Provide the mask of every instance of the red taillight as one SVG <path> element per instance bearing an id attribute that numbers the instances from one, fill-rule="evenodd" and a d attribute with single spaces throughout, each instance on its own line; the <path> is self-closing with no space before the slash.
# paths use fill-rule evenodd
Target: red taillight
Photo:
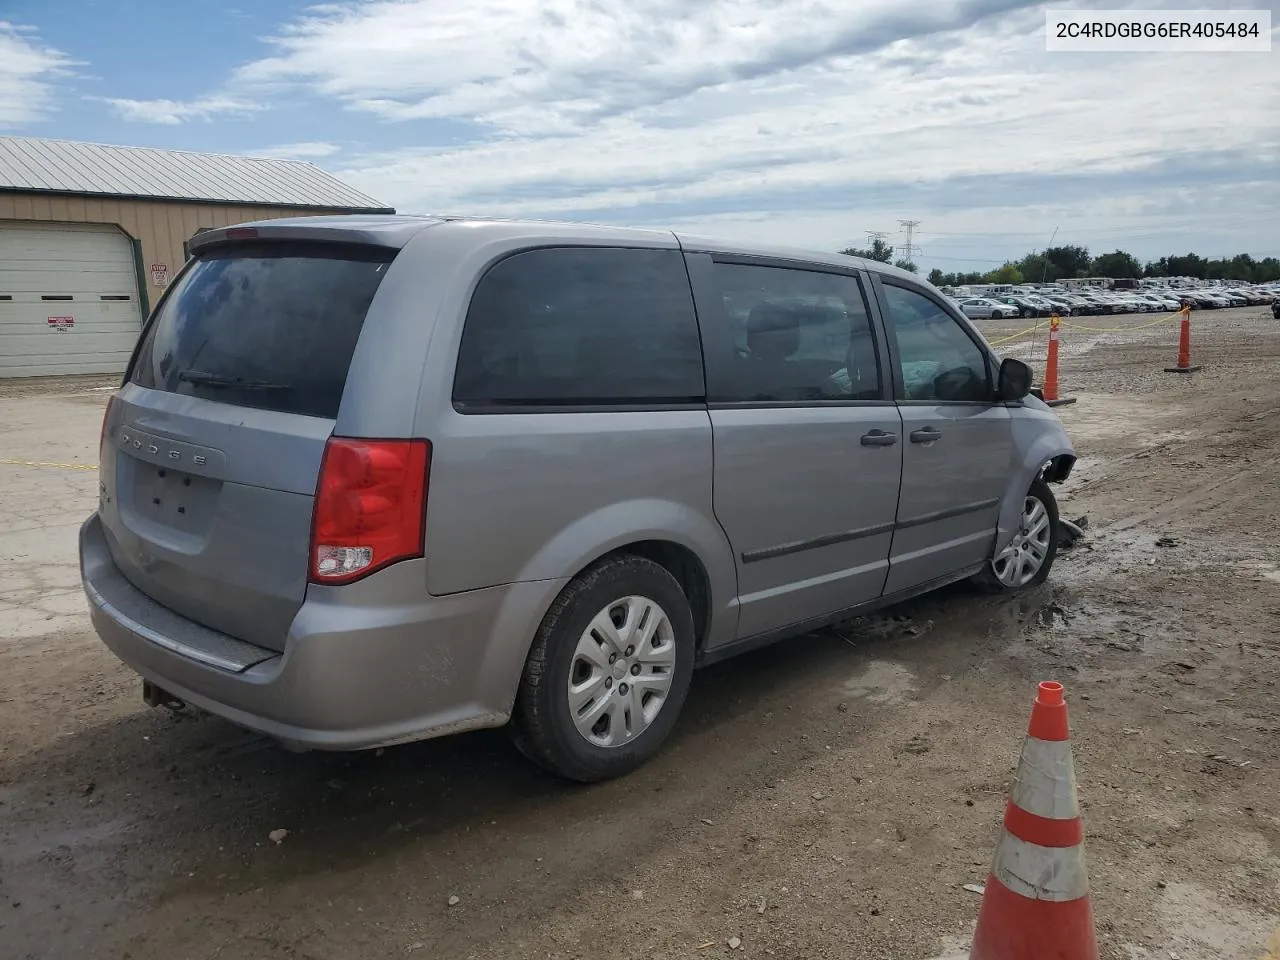
<path id="1" fill-rule="evenodd" d="M 310 553 L 310 581 L 319 584 L 347 584 L 397 561 L 424 555 L 424 526 L 431 447 L 426 440 L 394 441 L 354 439 L 331 437 L 325 446 L 315 500 Z"/>
<path id="2" fill-rule="evenodd" d="M 257 238 L 259 235 L 257 228 L 245 227 L 234 227 L 226 230 L 225 236 L 229 239 L 250 239 Z"/>

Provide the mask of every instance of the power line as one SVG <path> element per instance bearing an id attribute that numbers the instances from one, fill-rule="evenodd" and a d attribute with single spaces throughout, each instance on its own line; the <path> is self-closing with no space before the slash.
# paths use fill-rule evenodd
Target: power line
<path id="1" fill-rule="evenodd" d="M 968 258 L 946 257 L 936 256 L 930 255 L 927 259 L 930 261 L 961 262 L 968 263 L 986 263 L 1003 264 L 1011 258 L 996 259 L 982 258 Z"/>
<path id="2" fill-rule="evenodd" d="M 1026 252 L 1018 256 L 1000 258 L 1000 259 L 987 258 L 955 257 L 928 255 L 925 259 L 930 261 L 965 263 L 994 264 L 1002 265 L 1007 262 L 1017 262 L 1029 254 L 1040 256 L 1044 253 L 1040 250 L 1026 251 Z M 1269 257 L 1280 257 L 1280 251 L 1272 251 L 1254 252 L 1250 251 L 1249 255 L 1257 259 Z M 1204 259 L 1229 259 L 1239 253 L 1232 253 L 1219 256 L 1200 254 Z"/>
<path id="3" fill-rule="evenodd" d="M 1043 232 L 985 231 L 966 231 L 962 232 L 929 230 L 921 232 L 926 236 L 1002 236 L 1019 237 L 1023 236 L 1034 237 L 1041 237 Z"/>
<path id="4" fill-rule="evenodd" d="M 920 252 L 918 247 L 913 242 L 913 232 L 922 222 L 918 220 L 899 220 L 898 222 L 905 232 L 906 236 L 906 241 L 904 245 L 904 258 L 909 261 L 914 261 L 916 255 Z"/>
<path id="5" fill-rule="evenodd" d="M 1093 229 L 1069 229 L 1066 235 L 1068 239 L 1074 238 L 1076 242 L 1085 243 L 1100 241 L 1115 242 L 1129 240 L 1159 239 L 1168 236 L 1202 232 L 1206 229 L 1203 224 L 1185 222 L 1175 225 L 1171 225 L 1156 233 L 1144 232 L 1130 232 L 1135 230 L 1142 231 L 1143 227 L 1116 227 Z M 931 230 L 922 232 L 926 237 L 965 237 L 972 238 L 995 237 L 1003 238 L 1042 237 L 1042 232 L 992 231 L 945 231 Z M 1229 227 L 1234 228 L 1274 222 L 1275 214 L 1270 216 L 1231 221 Z"/>

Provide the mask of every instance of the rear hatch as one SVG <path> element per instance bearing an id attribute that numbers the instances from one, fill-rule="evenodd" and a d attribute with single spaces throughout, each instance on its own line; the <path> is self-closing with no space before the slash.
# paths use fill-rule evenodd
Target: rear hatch
<path id="1" fill-rule="evenodd" d="M 228 243 L 202 250 L 177 279 L 144 332 L 126 382 L 110 407 L 102 449 L 100 513 L 114 559 L 127 579 L 142 592 L 185 617 L 248 642 L 280 651 L 306 591 L 313 503 L 324 446 L 334 426 L 352 358 L 368 309 L 396 251 L 382 247 L 310 241 L 259 240 Z"/>

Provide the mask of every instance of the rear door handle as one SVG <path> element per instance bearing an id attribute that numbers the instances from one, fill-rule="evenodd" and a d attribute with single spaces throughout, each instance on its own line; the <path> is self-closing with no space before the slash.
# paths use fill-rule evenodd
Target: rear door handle
<path id="1" fill-rule="evenodd" d="M 887 446 L 891 446 L 897 443 L 898 438 L 896 434 L 877 429 L 861 436 L 861 445 L 869 447 Z"/>
<path id="2" fill-rule="evenodd" d="M 914 443 L 928 443 L 941 439 L 942 433 L 931 426 L 910 432 L 910 440 Z"/>

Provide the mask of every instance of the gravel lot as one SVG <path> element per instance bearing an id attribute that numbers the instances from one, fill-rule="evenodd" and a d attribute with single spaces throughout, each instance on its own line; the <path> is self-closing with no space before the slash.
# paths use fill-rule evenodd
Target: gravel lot
<path id="1" fill-rule="evenodd" d="M 1063 331 L 1063 390 L 1079 402 L 1059 410 L 1083 457 L 1064 495 L 1063 515 L 1090 518 L 1089 539 L 1064 554 L 1046 586 L 1010 602 L 956 589 L 701 672 L 675 741 L 653 765 L 626 780 L 589 788 L 568 787 L 531 769 L 496 731 L 365 755 L 294 755 L 214 718 L 143 708 L 139 683 L 90 632 L 75 562 L 75 527 L 92 510 L 103 381 L 0 383 L 0 957 L 7 958 L 362 958 L 414 955 L 447 958 L 927 958 L 962 954 L 979 901 L 961 885 L 984 880 L 1037 679 L 1067 683 L 1098 932 L 1107 958 L 1260 958 L 1280 919 L 1280 480 L 1280 325 L 1263 307 L 1195 314 L 1195 360 L 1206 368 L 1192 377 L 1161 373 L 1176 358 L 1176 323 L 1110 333 L 1081 327 L 1137 327 L 1153 317 L 1087 318 Z M 1003 348 L 1026 359 L 1044 355 L 1044 330 Z M 1029 325 L 1007 320 L 983 325 L 993 341 Z"/>

